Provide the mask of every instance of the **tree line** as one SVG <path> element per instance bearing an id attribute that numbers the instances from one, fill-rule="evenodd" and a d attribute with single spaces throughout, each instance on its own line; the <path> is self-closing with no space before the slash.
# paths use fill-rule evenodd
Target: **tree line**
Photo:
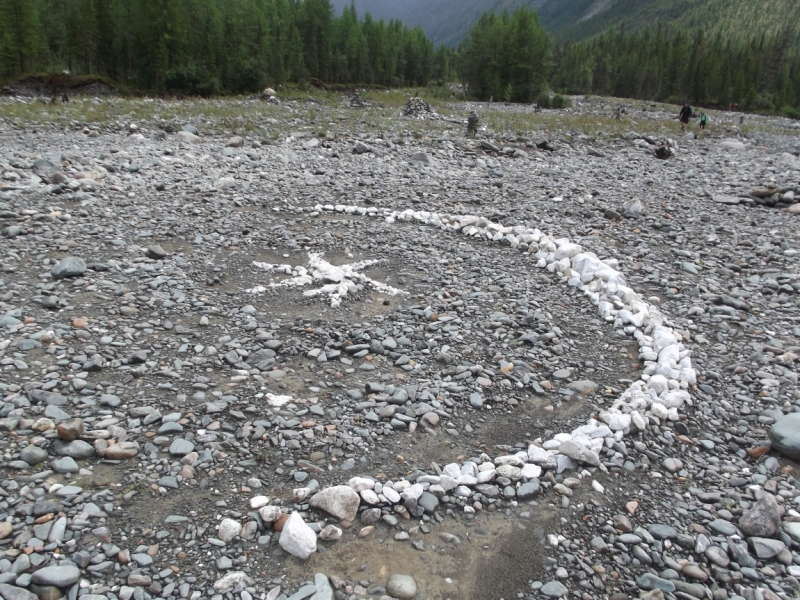
<path id="1" fill-rule="evenodd" d="M 800 52 L 795 35 L 789 28 L 770 37 L 761 35 L 745 41 L 726 38 L 719 33 L 709 37 L 700 30 L 691 35 L 681 31 L 671 32 L 664 28 L 644 29 L 629 33 L 620 27 L 589 40 L 563 46 L 554 46 L 552 56 L 553 66 L 551 84 L 557 89 L 570 94 L 594 94 L 682 103 L 726 108 L 733 102 L 746 111 L 782 112 L 795 118 L 800 107 Z"/>
<path id="2" fill-rule="evenodd" d="M 735 101 L 744 110 L 781 111 L 794 116 L 800 105 L 800 49 L 790 23 L 784 31 L 751 38 L 690 33 L 659 26 L 628 32 L 621 26 L 584 41 L 567 44 L 555 43 L 543 28 L 534 9 L 520 8 L 513 13 L 484 13 L 456 50 L 445 46 L 436 49 L 420 28 L 411 29 L 399 22 L 359 18 L 353 4 L 336 16 L 329 0 L 0 0 L 0 76 L 7 80 L 27 73 L 58 72 L 106 76 L 128 90 L 189 94 L 246 93 L 285 83 L 359 84 L 401 87 L 460 80 L 470 98 L 542 103 L 552 91 L 568 94 L 596 94 L 726 107 Z"/>
<path id="3" fill-rule="evenodd" d="M 360 20 L 353 5 L 335 17 L 329 0 L 0 0 L 0 75 L 6 79 L 32 73 L 69 71 L 73 74 L 105 75 L 125 88 L 168 93 L 206 94 L 254 92 L 268 85 L 317 80 L 327 83 L 364 84 L 387 86 L 423 86 L 433 79 L 445 79 L 450 69 L 448 48 L 436 50 L 420 28 L 411 29 L 397 21 L 376 21 L 368 16 Z"/>
<path id="4" fill-rule="evenodd" d="M 460 77 L 470 95 L 477 98 L 511 101 L 546 101 L 551 90 L 565 94 L 593 94 L 727 108 L 733 102 L 746 111 L 780 112 L 797 118 L 800 107 L 800 50 L 793 24 L 770 36 L 764 34 L 744 40 L 717 33 L 710 38 L 700 28 L 693 34 L 660 26 L 628 32 L 621 26 L 584 41 L 562 45 L 551 41 L 532 9 L 520 8 L 513 15 L 485 13 L 460 46 L 455 59 Z"/>

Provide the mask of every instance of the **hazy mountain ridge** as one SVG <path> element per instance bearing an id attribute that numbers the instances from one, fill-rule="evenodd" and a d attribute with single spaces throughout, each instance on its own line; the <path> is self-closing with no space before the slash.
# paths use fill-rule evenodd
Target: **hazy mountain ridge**
<path id="1" fill-rule="evenodd" d="M 749 38 L 758 32 L 770 35 L 787 30 L 794 41 L 800 39 L 800 2 L 794 0 L 687 0 L 355 0 L 360 16 L 368 12 L 376 19 L 399 19 L 411 27 L 420 25 L 435 44 L 457 45 L 484 11 L 512 11 L 521 6 L 536 8 L 543 26 L 552 34 L 563 40 L 577 40 L 601 33 L 624 23 L 629 30 L 659 23 L 688 31 L 702 30 L 710 34 L 718 33 L 735 38 Z M 337 12 L 350 4 L 351 0 L 331 0 Z"/>

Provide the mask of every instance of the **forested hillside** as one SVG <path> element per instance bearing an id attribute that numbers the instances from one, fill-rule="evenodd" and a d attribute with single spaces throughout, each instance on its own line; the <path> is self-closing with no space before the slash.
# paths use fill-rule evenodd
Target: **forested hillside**
<path id="1" fill-rule="evenodd" d="M 590 93 L 632 98 L 664 100 L 678 102 L 688 101 L 696 105 L 727 107 L 729 103 L 737 103 L 741 109 L 752 111 L 780 111 L 793 116 L 800 105 L 800 60 L 789 29 L 771 36 L 763 35 L 746 42 L 734 43 L 719 33 L 709 37 L 700 32 L 689 35 L 682 32 L 668 32 L 662 27 L 625 34 L 621 28 L 583 42 L 555 48 L 553 54 L 554 67 L 550 81 L 554 88 L 567 93 Z"/>
<path id="2" fill-rule="evenodd" d="M 511 11 L 482 13 L 457 49 L 434 45 L 420 27 L 359 15 L 351 3 L 338 14 L 329 0 L 0 0 L 0 75 L 6 79 L 41 72 L 105 76 L 129 91 L 190 94 L 247 93 L 287 83 L 425 86 L 434 81 L 461 80 L 470 98 L 528 102 L 549 102 L 551 91 L 573 94 L 590 93 L 721 106 L 734 101 L 747 110 L 794 112 L 800 104 L 800 4 L 786 0 L 763 0 L 757 4 L 738 0 L 563 0 L 534 0 L 542 15 L 552 23 L 572 23 L 562 31 L 603 32 L 578 42 L 565 42 L 547 32 L 537 10 L 524 7 Z M 451 24 L 463 23 L 488 0 L 463 0 L 462 10 L 453 13 Z M 522 0 L 494 0 L 492 8 L 518 3 Z M 625 25 L 605 26 L 622 20 L 620 10 L 626 15 Z M 429 0 L 428 11 L 443 5 Z M 386 10 L 400 0 L 386 0 Z"/>
<path id="3" fill-rule="evenodd" d="M 660 24 L 675 31 L 681 31 L 692 34 L 701 31 L 710 35 L 721 34 L 724 38 L 739 42 L 751 39 L 755 35 L 773 36 L 788 31 L 795 41 L 800 43 L 800 2 L 792 0 L 613 0 L 607 3 L 607 9 L 590 14 L 573 13 L 558 20 L 549 12 L 550 6 L 577 6 L 582 3 L 593 4 L 588 0 L 547 0 L 541 12 L 542 23 L 562 41 L 574 41 L 588 38 L 623 25 L 630 31 Z"/>
<path id="4" fill-rule="evenodd" d="M 366 18 L 361 20 L 349 9 L 335 17 L 329 0 L 43 0 L 0 0 L 0 73 L 4 78 L 41 71 L 56 72 L 66 69 L 75 74 L 100 74 L 133 89 L 202 94 L 222 92 L 252 92 L 269 85 L 317 79 L 329 83 L 363 83 L 393 86 L 426 84 L 433 77 L 444 78 L 448 52 L 445 48 L 438 53 L 420 28 L 411 29 L 398 21 L 384 22 Z"/>
<path id="5" fill-rule="evenodd" d="M 420 25 L 435 44 L 459 45 L 483 13 L 488 11 L 500 14 L 505 10 L 512 12 L 519 7 L 534 8 L 544 28 L 559 41 L 576 41 L 599 34 L 624 24 L 629 31 L 658 23 L 691 33 L 702 30 L 707 33 L 719 33 L 736 40 L 749 39 L 754 33 L 775 34 L 788 25 L 800 44 L 800 2 L 795 0 L 511 0 L 354 0 L 360 16 L 370 12 L 373 16 L 388 19 L 396 18 L 411 26 Z M 336 10 L 351 6 L 352 0 L 331 0 Z"/>

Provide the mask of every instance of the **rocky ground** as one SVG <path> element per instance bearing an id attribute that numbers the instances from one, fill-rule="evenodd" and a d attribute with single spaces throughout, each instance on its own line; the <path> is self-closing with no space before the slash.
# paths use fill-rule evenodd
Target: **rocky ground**
<path id="1" fill-rule="evenodd" d="M 0 598 L 15 599 L 276 598 L 644 598 L 769 600 L 800 596 L 800 495 L 792 459 L 800 459 L 798 371 L 800 324 L 797 222 L 800 211 L 800 130 L 789 120 L 716 114 L 702 138 L 680 132 L 670 107 L 601 99 L 575 99 L 575 108 L 536 114 L 528 107 L 413 101 L 399 107 L 374 96 L 363 99 L 280 98 L 181 102 L 78 99 L 56 108 L 17 98 L 2 100 L 0 203 L 0 391 Z M 465 138 L 467 117 L 474 109 L 482 121 L 475 138 Z"/>

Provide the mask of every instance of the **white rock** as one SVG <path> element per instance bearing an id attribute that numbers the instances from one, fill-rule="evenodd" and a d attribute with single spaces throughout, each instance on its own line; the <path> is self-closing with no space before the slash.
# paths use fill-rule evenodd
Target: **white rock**
<path id="1" fill-rule="evenodd" d="M 668 381 L 666 377 L 662 375 L 655 375 L 650 378 L 647 384 L 648 388 L 653 390 L 658 396 L 667 391 L 669 386 Z"/>
<path id="2" fill-rule="evenodd" d="M 281 509 L 277 506 L 265 506 L 258 510 L 261 519 L 266 523 L 271 523 L 277 521 L 281 517 L 282 513 Z"/>
<path id="3" fill-rule="evenodd" d="M 630 427 L 632 419 L 630 414 L 614 413 L 603 413 L 602 417 L 612 431 L 625 431 Z"/>
<path id="4" fill-rule="evenodd" d="M 364 502 L 370 505 L 377 505 L 381 502 L 379 498 L 377 493 L 372 489 L 364 489 L 359 493 L 361 497 Z"/>
<path id="5" fill-rule="evenodd" d="M 505 456 L 500 456 L 494 459 L 494 464 L 498 466 L 509 465 L 517 467 L 521 467 L 526 463 L 516 455 L 507 455 Z"/>
<path id="6" fill-rule="evenodd" d="M 225 592 L 230 591 L 240 584 L 247 586 L 252 585 L 252 580 L 247 575 L 247 574 L 241 571 L 233 571 L 228 573 L 214 583 L 214 590 L 218 592 Z"/>
<path id="7" fill-rule="evenodd" d="M 390 502 L 394 504 L 401 502 L 401 497 L 399 493 L 393 489 L 388 487 L 384 486 L 382 490 L 383 496 Z"/>
<path id="8" fill-rule="evenodd" d="M 354 477 L 349 480 L 348 485 L 355 491 L 359 493 L 363 490 L 370 489 L 374 489 L 375 485 L 375 481 L 371 479 L 367 478 L 359 477 Z"/>
<path id="9" fill-rule="evenodd" d="M 218 535 L 219 539 L 227 543 L 233 541 L 240 533 L 242 529 L 242 525 L 237 521 L 225 517 L 220 523 L 218 530 Z"/>
<path id="10" fill-rule="evenodd" d="M 289 517 L 285 523 L 279 539 L 279 545 L 287 552 L 300 559 L 305 560 L 317 550 L 317 540 L 316 535 L 312 529 L 306 524 L 298 512 L 294 512 Z"/>
<path id="11" fill-rule="evenodd" d="M 416 500 L 420 498 L 424 491 L 424 488 L 419 484 L 415 483 L 403 491 L 400 495 L 403 500 L 409 500 L 411 499 Z"/>
<path id="12" fill-rule="evenodd" d="M 528 480 L 540 477 L 543 469 L 539 466 L 534 464 L 525 464 L 521 469 L 520 475 L 524 479 Z"/>
<path id="13" fill-rule="evenodd" d="M 256 510 L 268 505 L 271 500 L 267 497 L 262 495 L 260 496 L 256 496 L 250 499 L 250 504 L 251 508 Z"/>

